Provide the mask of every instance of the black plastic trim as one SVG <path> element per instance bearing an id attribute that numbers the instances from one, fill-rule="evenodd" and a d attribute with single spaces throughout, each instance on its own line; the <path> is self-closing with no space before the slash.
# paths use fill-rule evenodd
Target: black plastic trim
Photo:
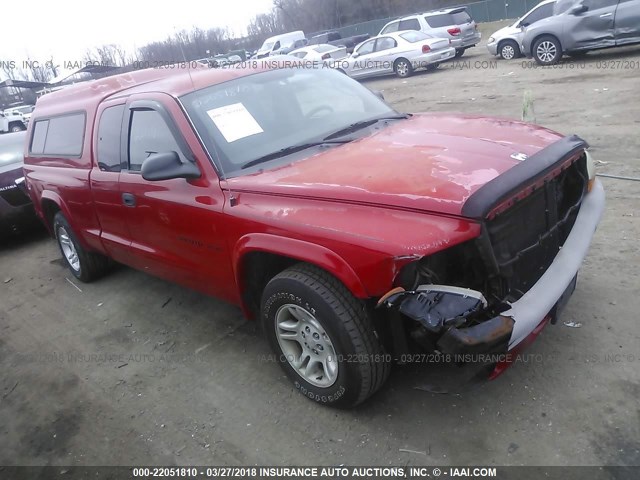
<path id="1" fill-rule="evenodd" d="M 470 196 L 463 206 L 461 214 L 467 218 L 484 219 L 495 206 L 517 193 L 524 185 L 532 183 L 537 179 L 546 175 L 581 150 L 588 148 L 587 142 L 576 135 L 572 135 L 563 138 L 549 145 L 519 164 L 487 183 Z"/>

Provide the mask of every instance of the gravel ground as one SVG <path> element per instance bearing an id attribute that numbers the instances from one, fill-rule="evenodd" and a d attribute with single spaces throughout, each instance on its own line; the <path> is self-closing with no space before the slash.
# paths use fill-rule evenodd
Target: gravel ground
<path id="1" fill-rule="evenodd" d="M 409 465 L 640 465 L 640 330 L 636 314 L 640 310 L 639 183 L 603 178 L 607 194 L 607 209 L 579 278 L 578 287 L 558 325 L 548 327 L 528 352 L 530 361 L 516 365 L 495 381 L 476 388 L 438 394 L 428 392 L 433 373 L 424 369 L 395 368 L 386 387 L 367 403 L 354 411 L 336 411 L 318 406 L 295 392 L 277 365 L 264 360 L 270 351 L 253 323 L 245 321 L 237 308 L 123 267 L 95 284 L 78 284 L 62 266 L 55 243 L 38 231 L 0 246 L 0 461 L 0 465 L 238 464 Z M 578 133 L 590 142 L 601 173 L 640 177 L 639 47 L 590 54 L 580 62 L 547 69 L 531 68 L 530 60 L 494 61 L 482 46 L 433 73 L 418 73 L 405 81 L 392 77 L 365 82 L 370 88 L 382 90 L 388 101 L 402 111 L 454 111 L 520 118 L 524 91 L 529 89 L 534 98 L 536 122 L 567 134 Z M 580 324 L 580 328 L 566 327 L 565 322 Z M 487 33 L 496 25 L 482 26 Z"/>

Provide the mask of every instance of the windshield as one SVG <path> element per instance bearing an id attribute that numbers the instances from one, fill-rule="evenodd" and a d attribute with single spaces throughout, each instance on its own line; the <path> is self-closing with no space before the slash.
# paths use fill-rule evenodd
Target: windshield
<path id="1" fill-rule="evenodd" d="M 26 136 L 26 132 L 17 132 L 1 135 L 0 136 L 0 167 L 11 164 L 21 162 L 23 161 L 24 144 Z"/>
<path id="2" fill-rule="evenodd" d="M 260 51 L 271 50 L 275 43 L 276 42 L 272 41 L 270 42 L 265 42 L 260 49 Z"/>
<path id="3" fill-rule="evenodd" d="M 252 171 L 241 168 L 259 158 L 265 157 L 292 146 L 322 141 L 326 137 L 355 123 L 391 115 L 396 113 L 368 89 L 345 75 L 331 69 L 293 69 L 274 70 L 258 73 L 193 92 L 181 98 L 185 108 L 212 157 L 222 164 L 222 172 L 227 178 Z M 288 162 L 285 156 L 264 164 L 259 168 L 270 168 Z"/>

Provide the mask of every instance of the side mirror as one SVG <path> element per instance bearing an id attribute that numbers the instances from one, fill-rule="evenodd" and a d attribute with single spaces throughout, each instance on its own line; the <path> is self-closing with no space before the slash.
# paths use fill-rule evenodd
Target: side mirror
<path id="1" fill-rule="evenodd" d="M 578 15 L 588 11 L 589 8 L 585 5 L 581 4 L 575 6 L 570 9 L 568 13 L 572 15 Z"/>
<path id="2" fill-rule="evenodd" d="M 352 58 L 357 58 L 361 55 L 357 52 L 353 52 L 351 55 Z"/>
<path id="3" fill-rule="evenodd" d="M 175 151 L 152 154 L 143 163 L 141 169 L 142 176 L 145 180 L 152 181 L 157 181 L 181 178 L 188 179 L 200 178 L 201 174 L 196 164 L 189 162 L 183 163 Z"/>
<path id="4" fill-rule="evenodd" d="M 521 22 L 519 25 L 519 27 L 523 29 L 524 28 L 528 27 L 531 24 L 527 22 Z"/>

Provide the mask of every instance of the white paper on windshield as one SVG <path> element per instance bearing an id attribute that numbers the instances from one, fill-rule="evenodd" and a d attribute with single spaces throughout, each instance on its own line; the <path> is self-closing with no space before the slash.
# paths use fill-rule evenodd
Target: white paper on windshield
<path id="1" fill-rule="evenodd" d="M 263 130 L 251 114 L 242 103 L 236 103 L 234 104 L 209 110 L 208 109 L 207 113 L 224 137 L 226 141 L 230 143 L 243 138 L 256 134 L 263 133 Z"/>

